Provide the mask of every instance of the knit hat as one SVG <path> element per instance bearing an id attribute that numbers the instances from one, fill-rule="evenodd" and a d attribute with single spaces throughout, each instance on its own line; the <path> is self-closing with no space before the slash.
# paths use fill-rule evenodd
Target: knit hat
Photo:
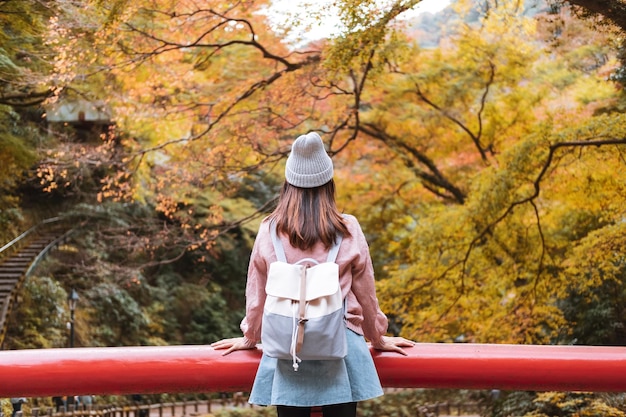
<path id="1" fill-rule="evenodd" d="M 333 164 L 331 159 L 326 152 L 320 136 L 314 132 L 299 136 L 294 142 L 289 156 L 286 163 L 285 174 L 286 181 L 291 185 L 302 188 L 314 188 L 325 184 L 333 178 Z"/>

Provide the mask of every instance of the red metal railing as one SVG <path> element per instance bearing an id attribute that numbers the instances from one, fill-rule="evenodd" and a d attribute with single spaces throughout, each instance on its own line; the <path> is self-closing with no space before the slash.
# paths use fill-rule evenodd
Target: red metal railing
<path id="1" fill-rule="evenodd" d="M 0 397 L 34 397 L 73 394 L 199 393 L 225 391 L 250 391 L 260 356 L 261 350 L 239 351 L 227 356 L 207 346 L 168 346 L 161 347 L 82 348 L 0 351 Z M 465 344 L 435 344 L 423 343 L 407 349 L 408 356 L 376 351 L 372 352 L 382 382 L 385 387 L 428 388 L 503 389 L 508 390 L 626 392 L 626 348 L 617 347 L 507 345 Z"/>

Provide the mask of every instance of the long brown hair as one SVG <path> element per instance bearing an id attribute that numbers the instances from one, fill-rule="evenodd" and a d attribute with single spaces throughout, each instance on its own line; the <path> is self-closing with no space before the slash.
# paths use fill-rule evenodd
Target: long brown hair
<path id="1" fill-rule="evenodd" d="M 340 233 L 343 237 L 351 236 L 343 217 L 336 207 L 335 196 L 335 185 L 332 179 L 327 183 L 319 187 L 309 188 L 299 188 L 285 182 L 281 191 L 277 207 L 270 216 L 270 220 L 276 221 L 277 232 L 288 236 L 291 246 L 304 250 L 308 250 L 321 241 L 327 249 L 331 247 Z"/>

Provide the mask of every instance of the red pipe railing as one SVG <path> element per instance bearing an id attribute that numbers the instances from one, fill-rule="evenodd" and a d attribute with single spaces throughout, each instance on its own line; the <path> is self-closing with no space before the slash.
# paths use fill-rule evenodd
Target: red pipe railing
<path id="1" fill-rule="evenodd" d="M 208 346 L 168 346 L 164 347 L 127 347 L 48 349 L 0 351 L 0 397 L 37 397 L 42 396 L 94 394 L 194 393 L 250 390 L 261 353 L 261 350 L 239 351 L 226 356 Z M 421 343 L 406 350 L 408 356 L 385 352 L 371 351 L 384 387 L 528 390 L 539 391 L 581 391 L 614 392 L 626 391 L 626 348 L 618 347 L 458 344 L 437 344 Z"/>

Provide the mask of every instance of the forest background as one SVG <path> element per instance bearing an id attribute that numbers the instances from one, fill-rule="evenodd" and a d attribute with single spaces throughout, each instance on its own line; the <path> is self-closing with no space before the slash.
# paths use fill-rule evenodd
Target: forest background
<path id="1" fill-rule="evenodd" d="M 0 236 L 5 243 L 45 217 L 63 216 L 76 228 L 70 240 L 49 257 L 25 283 L 3 344 L 5 349 L 66 347 L 67 295 L 73 288 L 81 295 L 76 315 L 76 346 L 203 344 L 240 333 L 248 257 L 260 220 L 271 211 L 283 179 L 284 161 L 294 138 L 313 129 L 321 134 L 335 163 L 339 208 L 358 217 L 367 236 L 376 270 L 379 302 L 390 319 L 390 333 L 425 342 L 625 345 L 626 339 L 625 177 L 624 4 L 620 1 L 455 1 L 442 12 L 409 20 L 402 18 L 419 0 L 343 0 L 321 8 L 312 1 L 301 15 L 270 24 L 266 10 L 269 1 L 117 0 L 5 0 L 0 2 Z M 591 415 L 625 415 L 622 396 L 511 393 L 499 404 L 501 415 L 572 415 L 584 408 Z M 107 124 L 65 123 L 53 118 L 67 105 L 88 106 L 107 116 Z M 304 43 L 300 35 L 330 14 L 341 18 L 341 32 L 327 39 Z"/>

